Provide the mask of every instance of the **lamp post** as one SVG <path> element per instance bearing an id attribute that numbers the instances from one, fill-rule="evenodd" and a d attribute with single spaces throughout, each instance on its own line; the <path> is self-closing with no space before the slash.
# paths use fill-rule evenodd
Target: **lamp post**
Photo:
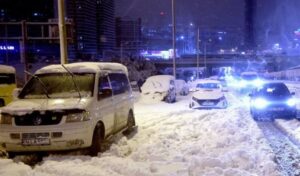
<path id="1" fill-rule="evenodd" d="M 200 35 L 200 31 L 198 26 L 197 33 L 197 40 L 196 38 L 197 44 L 197 73 L 196 78 L 199 79 L 199 59 L 200 61 L 199 57 L 200 45 L 199 44 L 200 40 L 199 42 Z"/>
<path id="2" fill-rule="evenodd" d="M 176 1 L 172 0 L 172 32 L 173 48 L 173 75 L 175 78 L 176 80 L 176 60 L 175 62 L 176 58 L 176 41 L 175 36 L 176 32 L 175 19 L 175 2 Z"/>
<path id="3" fill-rule="evenodd" d="M 65 22 L 64 5 L 65 1 L 63 0 L 58 0 L 58 10 L 59 24 L 59 29 L 60 47 L 60 56 L 61 64 L 66 64 L 68 62 L 67 58 L 68 56 L 67 51 L 66 28 Z"/>

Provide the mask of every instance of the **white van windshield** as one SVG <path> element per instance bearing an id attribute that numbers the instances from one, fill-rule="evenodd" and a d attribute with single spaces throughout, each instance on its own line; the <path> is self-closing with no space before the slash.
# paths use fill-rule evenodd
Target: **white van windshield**
<path id="1" fill-rule="evenodd" d="M 50 98 L 75 98 L 79 97 L 78 91 L 74 83 L 76 83 L 80 93 L 82 97 L 93 96 L 94 85 L 95 79 L 95 74 L 89 73 L 74 73 L 74 82 L 71 75 L 67 73 L 57 73 L 53 74 L 48 74 L 36 75 L 36 77 L 31 78 L 24 88 L 20 94 L 19 98 L 24 99 L 45 98 L 49 97 Z"/>

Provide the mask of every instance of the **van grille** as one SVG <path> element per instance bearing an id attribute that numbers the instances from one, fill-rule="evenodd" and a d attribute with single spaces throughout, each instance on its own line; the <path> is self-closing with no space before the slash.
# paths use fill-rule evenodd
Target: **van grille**
<path id="1" fill-rule="evenodd" d="M 15 124 L 18 126 L 32 126 L 49 125 L 56 125 L 60 123 L 63 116 L 62 114 L 46 113 L 47 114 L 31 113 L 33 114 L 29 114 L 22 116 L 15 116 Z"/>

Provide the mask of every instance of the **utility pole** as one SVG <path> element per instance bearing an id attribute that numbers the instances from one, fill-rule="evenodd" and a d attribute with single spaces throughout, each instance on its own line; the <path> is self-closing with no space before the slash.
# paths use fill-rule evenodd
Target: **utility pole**
<path id="1" fill-rule="evenodd" d="M 196 78 L 199 79 L 199 54 L 200 48 L 199 50 L 200 46 L 199 45 L 200 31 L 198 26 L 197 33 L 197 40 L 196 38 L 197 44 L 197 73 Z"/>
<path id="2" fill-rule="evenodd" d="M 26 47 L 27 33 L 27 29 L 26 22 L 24 19 L 21 23 L 22 35 L 22 37 L 20 41 L 20 53 L 21 63 L 25 64 L 24 65 L 24 71 L 28 71 L 28 63 L 26 55 L 27 55 L 26 52 Z M 26 73 L 24 76 L 24 81 L 26 82 L 28 80 L 28 76 Z"/>
<path id="3" fill-rule="evenodd" d="M 69 62 L 68 61 L 67 56 L 68 58 L 67 49 L 67 42 L 66 37 L 67 39 L 66 33 L 65 16 L 65 12 L 64 14 L 65 8 L 64 10 L 65 1 L 63 0 L 57 0 L 58 2 L 58 12 L 59 24 L 59 28 L 60 46 L 60 56 L 61 64 L 65 64 Z"/>
<path id="4" fill-rule="evenodd" d="M 207 75 L 207 62 L 206 59 L 207 61 L 206 57 L 207 58 L 206 54 L 207 56 L 207 45 L 206 47 L 207 44 L 205 40 L 204 42 L 204 60 L 205 74 L 205 78 Z"/>
<path id="5" fill-rule="evenodd" d="M 175 17 L 175 0 L 172 0 L 172 30 L 173 28 L 172 32 L 173 48 L 173 75 L 175 78 L 176 80 L 176 37 L 175 39 L 176 32 Z"/>

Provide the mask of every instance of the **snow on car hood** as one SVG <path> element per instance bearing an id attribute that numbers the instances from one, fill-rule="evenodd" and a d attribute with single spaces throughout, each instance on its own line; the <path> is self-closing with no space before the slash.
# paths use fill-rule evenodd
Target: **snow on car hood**
<path id="1" fill-rule="evenodd" d="M 143 94 L 148 93 L 154 93 L 158 92 L 162 93 L 163 92 L 167 92 L 169 88 L 169 84 L 164 82 L 153 81 L 149 81 L 145 83 L 144 84 L 141 88 Z"/>
<path id="2" fill-rule="evenodd" d="M 198 91 L 193 93 L 193 97 L 197 98 L 198 99 L 211 100 L 218 99 L 224 96 L 223 92 L 219 89 L 202 89 Z"/>
<path id="3" fill-rule="evenodd" d="M 44 111 L 48 110 L 57 111 L 63 110 L 78 109 L 86 109 L 89 104 L 91 103 L 91 99 L 85 98 L 79 99 L 81 98 L 71 98 L 69 99 L 21 99 L 14 101 L 5 107 L 2 108 L 2 113 L 8 113 L 14 115 L 23 115 L 31 113 L 34 111 Z"/>

